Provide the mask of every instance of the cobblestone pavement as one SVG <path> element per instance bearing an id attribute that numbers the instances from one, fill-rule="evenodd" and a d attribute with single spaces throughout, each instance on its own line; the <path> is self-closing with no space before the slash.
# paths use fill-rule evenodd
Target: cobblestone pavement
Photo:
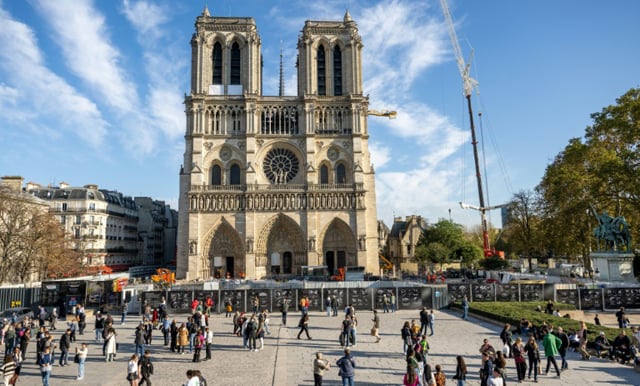
<path id="1" fill-rule="evenodd" d="M 187 369 L 200 369 L 210 385 L 313 385 L 312 361 L 316 352 L 320 350 L 333 366 L 324 377 L 324 385 L 341 385 L 335 362 L 343 353 L 338 341 L 341 317 L 327 317 L 324 313 L 310 312 L 310 329 L 312 340 L 296 339 L 299 313 L 290 313 L 287 327 L 282 326 L 279 313 L 271 314 L 271 334 L 265 338 L 265 348 L 257 352 L 250 352 L 242 348 L 242 339 L 231 334 L 231 319 L 218 314 L 210 319 L 215 335 L 212 361 L 192 363 L 191 356 L 172 353 L 162 345 L 161 333 L 157 332 L 150 348 L 156 369 L 151 381 L 157 386 L 179 386 L 185 382 Z M 359 322 L 356 346 L 352 350 L 357 363 L 356 385 L 401 385 L 406 364 L 401 352 L 400 328 L 405 320 L 418 319 L 418 311 L 399 311 L 395 313 L 380 313 L 382 341 L 378 344 L 370 334 L 372 311 L 357 311 Z M 440 363 L 448 379 L 447 385 L 456 385 L 451 377 L 455 371 L 455 357 L 460 354 L 465 357 L 469 370 L 467 385 L 474 386 L 480 385 L 477 377 L 480 361 L 478 348 L 486 336 L 495 347 L 501 347 L 498 335 L 500 327 L 471 317 L 469 321 L 462 321 L 455 312 L 436 312 L 435 335 L 429 338 L 431 349 L 429 360 L 433 367 Z M 130 315 L 125 326 L 117 325 L 120 349 L 115 362 L 105 363 L 101 353 L 101 344 L 92 342 L 93 332 L 91 328 L 76 342 L 89 341 L 89 357 L 86 364 L 86 375 L 83 381 L 75 381 L 77 366 L 70 361 L 70 367 L 54 367 L 50 385 L 102 385 L 106 386 L 127 385 L 126 376 L 127 361 L 133 352 L 133 331 L 138 319 Z M 537 384 L 525 381 L 522 385 L 640 385 L 640 373 L 634 371 L 632 367 L 601 360 L 581 361 L 576 353 L 569 353 L 569 368 L 559 379 L 551 376 L 540 376 Z M 40 375 L 34 364 L 35 342 L 31 342 L 19 385 L 42 385 Z M 514 361 L 509 359 L 508 368 L 509 384 L 516 383 Z M 178 321 L 186 320 L 186 315 L 176 315 Z M 59 329 L 54 332 L 57 338 L 62 333 Z M 93 318 L 88 318 L 88 325 L 92 326 Z M 543 367 L 547 363 L 543 357 Z"/>

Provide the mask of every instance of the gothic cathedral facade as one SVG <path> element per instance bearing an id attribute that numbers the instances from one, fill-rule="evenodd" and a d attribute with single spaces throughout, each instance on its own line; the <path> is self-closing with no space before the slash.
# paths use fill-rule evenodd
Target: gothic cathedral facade
<path id="1" fill-rule="evenodd" d="M 186 126 L 184 161 L 180 176 L 177 278 L 190 280 L 226 277 L 260 279 L 274 275 L 300 275 L 303 266 L 327 266 L 330 273 L 337 273 L 341 267 L 362 266 L 366 272 L 377 273 L 379 269 L 375 185 L 368 144 L 368 98 L 362 91 L 362 44 L 356 24 L 347 12 L 342 21 L 306 21 L 298 41 L 297 96 L 283 96 L 282 88 L 279 96 L 263 96 L 261 42 L 254 18 L 213 17 L 206 8 L 197 18 L 192 39 L 191 94 L 185 96 Z"/>

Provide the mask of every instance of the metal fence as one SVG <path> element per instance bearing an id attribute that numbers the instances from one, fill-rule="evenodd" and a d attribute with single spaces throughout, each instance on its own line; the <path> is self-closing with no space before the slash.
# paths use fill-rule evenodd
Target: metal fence
<path id="1" fill-rule="evenodd" d="M 344 282 L 340 284 L 320 285 L 320 283 L 305 283 L 305 288 L 281 286 L 273 288 L 231 288 L 225 287 L 215 290 L 174 289 L 166 291 L 144 291 L 141 296 L 141 306 L 157 307 L 164 297 L 169 312 L 178 313 L 190 312 L 192 300 L 197 299 L 203 303 L 209 296 L 214 302 L 214 311 L 219 312 L 224 312 L 226 304 L 231 304 L 234 311 L 249 312 L 253 307 L 253 300 L 258 297 L 260 309 L 266 309 L 270 311 L 279 311 L 284 301 L 289 303 L 292 311 L 299 309 L 300 298 L 307 297 L 309 301 L 309 310 L 314 311 L 325 311 L 328 297 L 335 297 L 340 310 L 351 303 L 357 309 L 364 310 L 379 309 L 383 308 L 383 299 L 385 294 L 389 300 L 394 295 L 397 309 L 443 308 L 448 305 L 447 285 L 421 286 L 394 285 L 384 286 L 374 282 Z"/>
<path id="2" fill-rule="evenodd" d="M 26 307 L 35 308 L 40 303 L 41 297 L 41 287 L 30 288 L 28 287 L 6 287 L 4 288 L 0 288 L 0 310 L 4 310 L 8 308 L 19 307 Z"/>
<path id="3" fill-rule="evenodd" d="M 460 302 L 465 294 L 469 300 L 478 302 L 491 301 L 545 301 L 550 300 L 574 305 L 579 310 L 605 310 L 623 307 L 630 309 L 640 309 L 640 287 L 578 288 L 574 286 L 551 284 L 474 284 L 448 284 L 449 302 Z"/>

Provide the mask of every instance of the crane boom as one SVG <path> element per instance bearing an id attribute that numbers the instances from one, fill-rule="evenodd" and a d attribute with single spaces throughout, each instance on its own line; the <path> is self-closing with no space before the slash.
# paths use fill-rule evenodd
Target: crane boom
<path id="1" fill-rule="evenodd" d="M 463 80 L 463 92 L 465 97 L 470 97 L 472 91 L 478 84 L 478 82 L 470 76 L 470 67 L 471 59 L 473 56 L 473 51 L 472 51 L 469 62 L 465 64 L 461 49 L 459 44 L 452 17 L 446 0 L 440 0 L 441 5 L 448 28 L 448 32 L 452 43 L 452 46 L 460 74 Z"/>
<path id="2" fill-rule="evenodd" d="M 483 193 L 482 182 L 474 121 L 471 99 L 471 95 L 473 90 L 479 83 L 469 75 L 471 58 L 468 63 L 465 63 L 459 44 L 452 17 L 446 0 L 440 0 L 441 5 L 448 28 L 449 34 L 456 60 L 463 82 L 463 92 L 467 102 L 472 140 L 473 151 L 479 199 L 479 207 L 474 207 L 466 204 L 460 203 L 462 208 L 471 208 L 479 210 L 481 215 L 481 220 L 484 254 L 486 258 L 494 255 L 494 251 L 490 248 L 488 225 L 486 211 L 500 207 L 501 206 L 491 207 L 486 207 Z M 473 50 L 470 56 L 473 57 Z"/>

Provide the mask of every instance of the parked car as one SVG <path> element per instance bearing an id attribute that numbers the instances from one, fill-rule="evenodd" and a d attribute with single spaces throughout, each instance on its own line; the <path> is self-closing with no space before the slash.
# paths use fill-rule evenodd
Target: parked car
<path id="1" fill-rule="evenodd" d="M 21 322 L 27 317 L 34 319 L 34 313 L 32 309 L 27 307 L 16 307 L 14 308 L 10 308 L 3 311 L 0 317 L 3 320 L 12 321 L 14 313 L 16 315 L 15 320 L 17 322 Z"/>

